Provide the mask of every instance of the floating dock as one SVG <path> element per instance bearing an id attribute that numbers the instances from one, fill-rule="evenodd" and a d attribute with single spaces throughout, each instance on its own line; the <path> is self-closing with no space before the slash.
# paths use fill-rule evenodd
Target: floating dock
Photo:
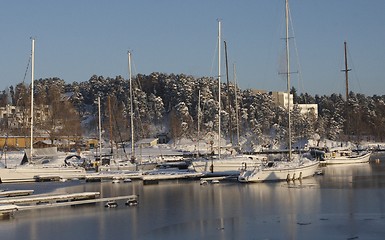
<path id="1" fill-rule="evenodd" d="M 33 194 L 34 190 L 13 190 L 11 191 L 0 191 L 0 198 L 3 197 L 10 197 L 21 196 L 25 196 Z"/>
<path id="2" fill-rule="evenodd" d="M 104 198 L 97 198 L 101 194 L 98 192 L 86 192 L 84 193 L 79 193 L 56 195 L 37 195 L 33 197 L 20 197 L 1 199 L 0 202 L 0 215 L 5 216 L 11 216 L 15 211 L 20 211 L 58 207 L 79 205 L 96 203 L 101 202 L 116 201 L 120 200 L 133 201 L 138 202 L 138 195 L 134 195 L 120 196 Z"/>
<path id="3" fill-rule="evenodd" d="M 155 184 L 163 180 L 170 180 L 189 179 L 195 179 L 203 176 L 203 174 L 201 173 L 197 173 L 193 172 L 189 173 L 184 172 L 180 173 L 176 172 L 177 173 L 166 173 L 152 174 L 142 175 L 142 179 L 144 184 Z"/>
<path id="4" fill-rule="evenodd" d="M 141 173 L 114 173 L 108 174 L 102 173 L 104 174 L 90 174 L 85 176 L 85 181 L 88 182 L 100 182 L 104 180 L 115 180 L 134 179 L 141 179 Z"/>
<path id="5" fill-rule="evenodd" d="M 100 192 L 85 192 L 83 193 L 61 194 L 43 194 L 27 197 L 16 197 L 0 199 L 0 205 L 3 204 L 33 204 L 52 203 L 56 202 L 75 201 L 89 199 L 95 199 L 99 197 L 100 196 Z"/>

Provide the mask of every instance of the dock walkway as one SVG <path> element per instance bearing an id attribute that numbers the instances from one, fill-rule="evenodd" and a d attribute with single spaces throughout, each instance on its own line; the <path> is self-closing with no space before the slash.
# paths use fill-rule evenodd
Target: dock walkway
<path id="1" fill-rule="evenodd" d="M 91 199 L 94 199 L 100 196 L 100 192 L 86 192 L 82 193 L 62 194 L 42 194 L 29 197 L 15 197 L 0 199 L 0 204 L 25 204 L 23 205 L 32 204 L 51 203 L 56 202 L 73 201 L 77 201 L 82 200 L 93 198 Z"/>
<path id="2" fill-rule="evenodd" d="M 35 191 L 33 190 L 12 190 L 8 191 L 8 190 L 6 191 L 0 191 L 0 198 L 4 197 L 8 197 L 23 196 L 30 195 Z"/>
<path id="3" fill-rule="evenodd" d="M 57 207 L 70 206 L 86 204 L 90 204 L 100 202 L 116 201 L 121 200 L 134 201 L 138 202 L 138 195 L 133 195 L 119 196 L 103 198 L 95 198 L 100 196 L 100 192 L 87 192 L 83 193 L 79 193 L 56 195 L 39 195 L 32 197 L 19 197 L 0 199 L 0 215 L 7 216 L 11 215 L 17 211 L 21 211 L 37 209 L 41 209 Z"/>

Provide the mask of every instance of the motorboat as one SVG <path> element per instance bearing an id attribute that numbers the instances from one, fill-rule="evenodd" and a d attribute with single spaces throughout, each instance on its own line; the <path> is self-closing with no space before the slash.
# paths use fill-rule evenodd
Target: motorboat
<path id="1" fill-rule="evenodd" d="M 354 151 L 350 149 L 335 148 L 331 149 L 326 148 L 320 149 L 313 148 L 315 149 L 311 149 L 310 153 L 311 153 L 313 157 L 320 159 L 320 163 L 323 164 L 327 165 L 334 164 L 348 164 L 365 163 L 369 162 L 370 157 L 372 152 L 368 151 Z"/>
<path id="2" fill-rule="evenodd" d="M 251 170 L 246 170 L 242 171 L 238 177 L 238 181 L 246 183 L 253 182 L 278 181 L 289 181 L 296 180 L 308 177 L 314 176 L 317 171 L 319 164 L 319 160 L 312 160 L 301 156 L 298 160 L 284 161 L 285 160 L 277 161 L 271 161 L 261 165 Z"/>
<path id="3" fill-rule="evenodd" d="M 106 208 L 114 208 L 118 207 L 118 206 L 117 202 L 112 200 L 113 201 L 108 201 L 105 205 Z"/>

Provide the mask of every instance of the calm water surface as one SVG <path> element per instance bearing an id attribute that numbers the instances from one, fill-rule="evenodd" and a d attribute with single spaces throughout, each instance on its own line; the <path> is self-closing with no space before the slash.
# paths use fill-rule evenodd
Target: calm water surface
<path id="1" fill-rule="evenodd" d="M 116 184 L 109 182 L 96 183 L 72 182 L 29 183 L 25 184 L 1 184 L 0 189 L 35 189 L 35 194 L 50 192 L 67 193 L 87 191 L 99 191 L 103 197 L 139 194 L 139 205 L 135 207 L 126 207 L 121 201 L 117 209 L 106 209 L 101 202 L 94 205 L 46 209 L 18 212 L 10 219 L 0 220 L 0 240 L 33 239 L 39 240 L 64 239 L 94 239 L 211 239 L 385 239 L 385 154 L 373 156 L 370 164 L 363 164 L 347 166 L 323 167 L 324 175 L 291 183 L 282 182 L 276 183 L 241 184 L 236 182 L 221 182 L 220 184 L 201 186 L 198 181 L 169 181 L 161 182 L 157 185 L 143 185 L 141 181 Z M 373 159 L 380 159 L 379 164 Z"/>

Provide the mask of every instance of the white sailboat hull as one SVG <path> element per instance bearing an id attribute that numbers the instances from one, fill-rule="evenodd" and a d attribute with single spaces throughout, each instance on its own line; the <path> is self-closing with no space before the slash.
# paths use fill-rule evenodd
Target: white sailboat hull
<path id="1" fill-rule="evenodd" d="M 244 171 L 239 175 L 238 180 L 241 182 L 255 182 L 276 181 L 295 180 L 313 176 L 317 170 L 319 165 L 319 161 L 306 160 L 305 162 L 301 163 L 294 163 L 295 165 L 291 162 L 279 162 L 276 166 L 268 167 L 262 166 L 258 167 L 254 170 Z"/>
<path id="2" fill-rule="evenodd" d="M 196 172 L 205 173 L 210 173 L 208 172 L 215 173 L 215 172 L 226 173 L 239 174 L 242 169 L 253 169 L 257 167 L 261 164 L 261 160 L 258 159 L 254 156 L 232 156 L 227 158 L 217 159 L 212 159 L 214 160 L 206 159 L 196 160 L 192 161 L 192 166 Z"/>
<path id="3" fill-rule="evenodd" d="M 108 165 L 103 166 L 99 167 L 99 171 L 101 172 L 110 171 L 144 171 L 151 170 L 155 169 L 158 164 L 154 162 L 155 163 L 136 163 L 134 164 L 127 162 L 123 163 L 119 163 Z"/>
<path id="4" fill-rule="evenodd" d="M 4 183 L 11 182 L 27 182 L 36 181 L 36 177 L 41 177 L 54 176 L 62 178 L 81 178 L 85 176 L 86 172 L 84 168 L 68 167 L 55 167 L 33 166 L 19 166 L 21 167 L 9 168 L 0 168 L 0 182 Z"/>
<path id="5" fill-rule="evenodd" d="M 335 156 L 331 155 L 327 157 L 324 158 L 326 159 L 322 162 L 324 163 L 329 164 L 350 164 L 361 163 L 365 163 L 369 162 L 370 156 L 371 156 L 371 152 L 367 152 L 360 154 L 356 155 L 340 156 Z"/>

